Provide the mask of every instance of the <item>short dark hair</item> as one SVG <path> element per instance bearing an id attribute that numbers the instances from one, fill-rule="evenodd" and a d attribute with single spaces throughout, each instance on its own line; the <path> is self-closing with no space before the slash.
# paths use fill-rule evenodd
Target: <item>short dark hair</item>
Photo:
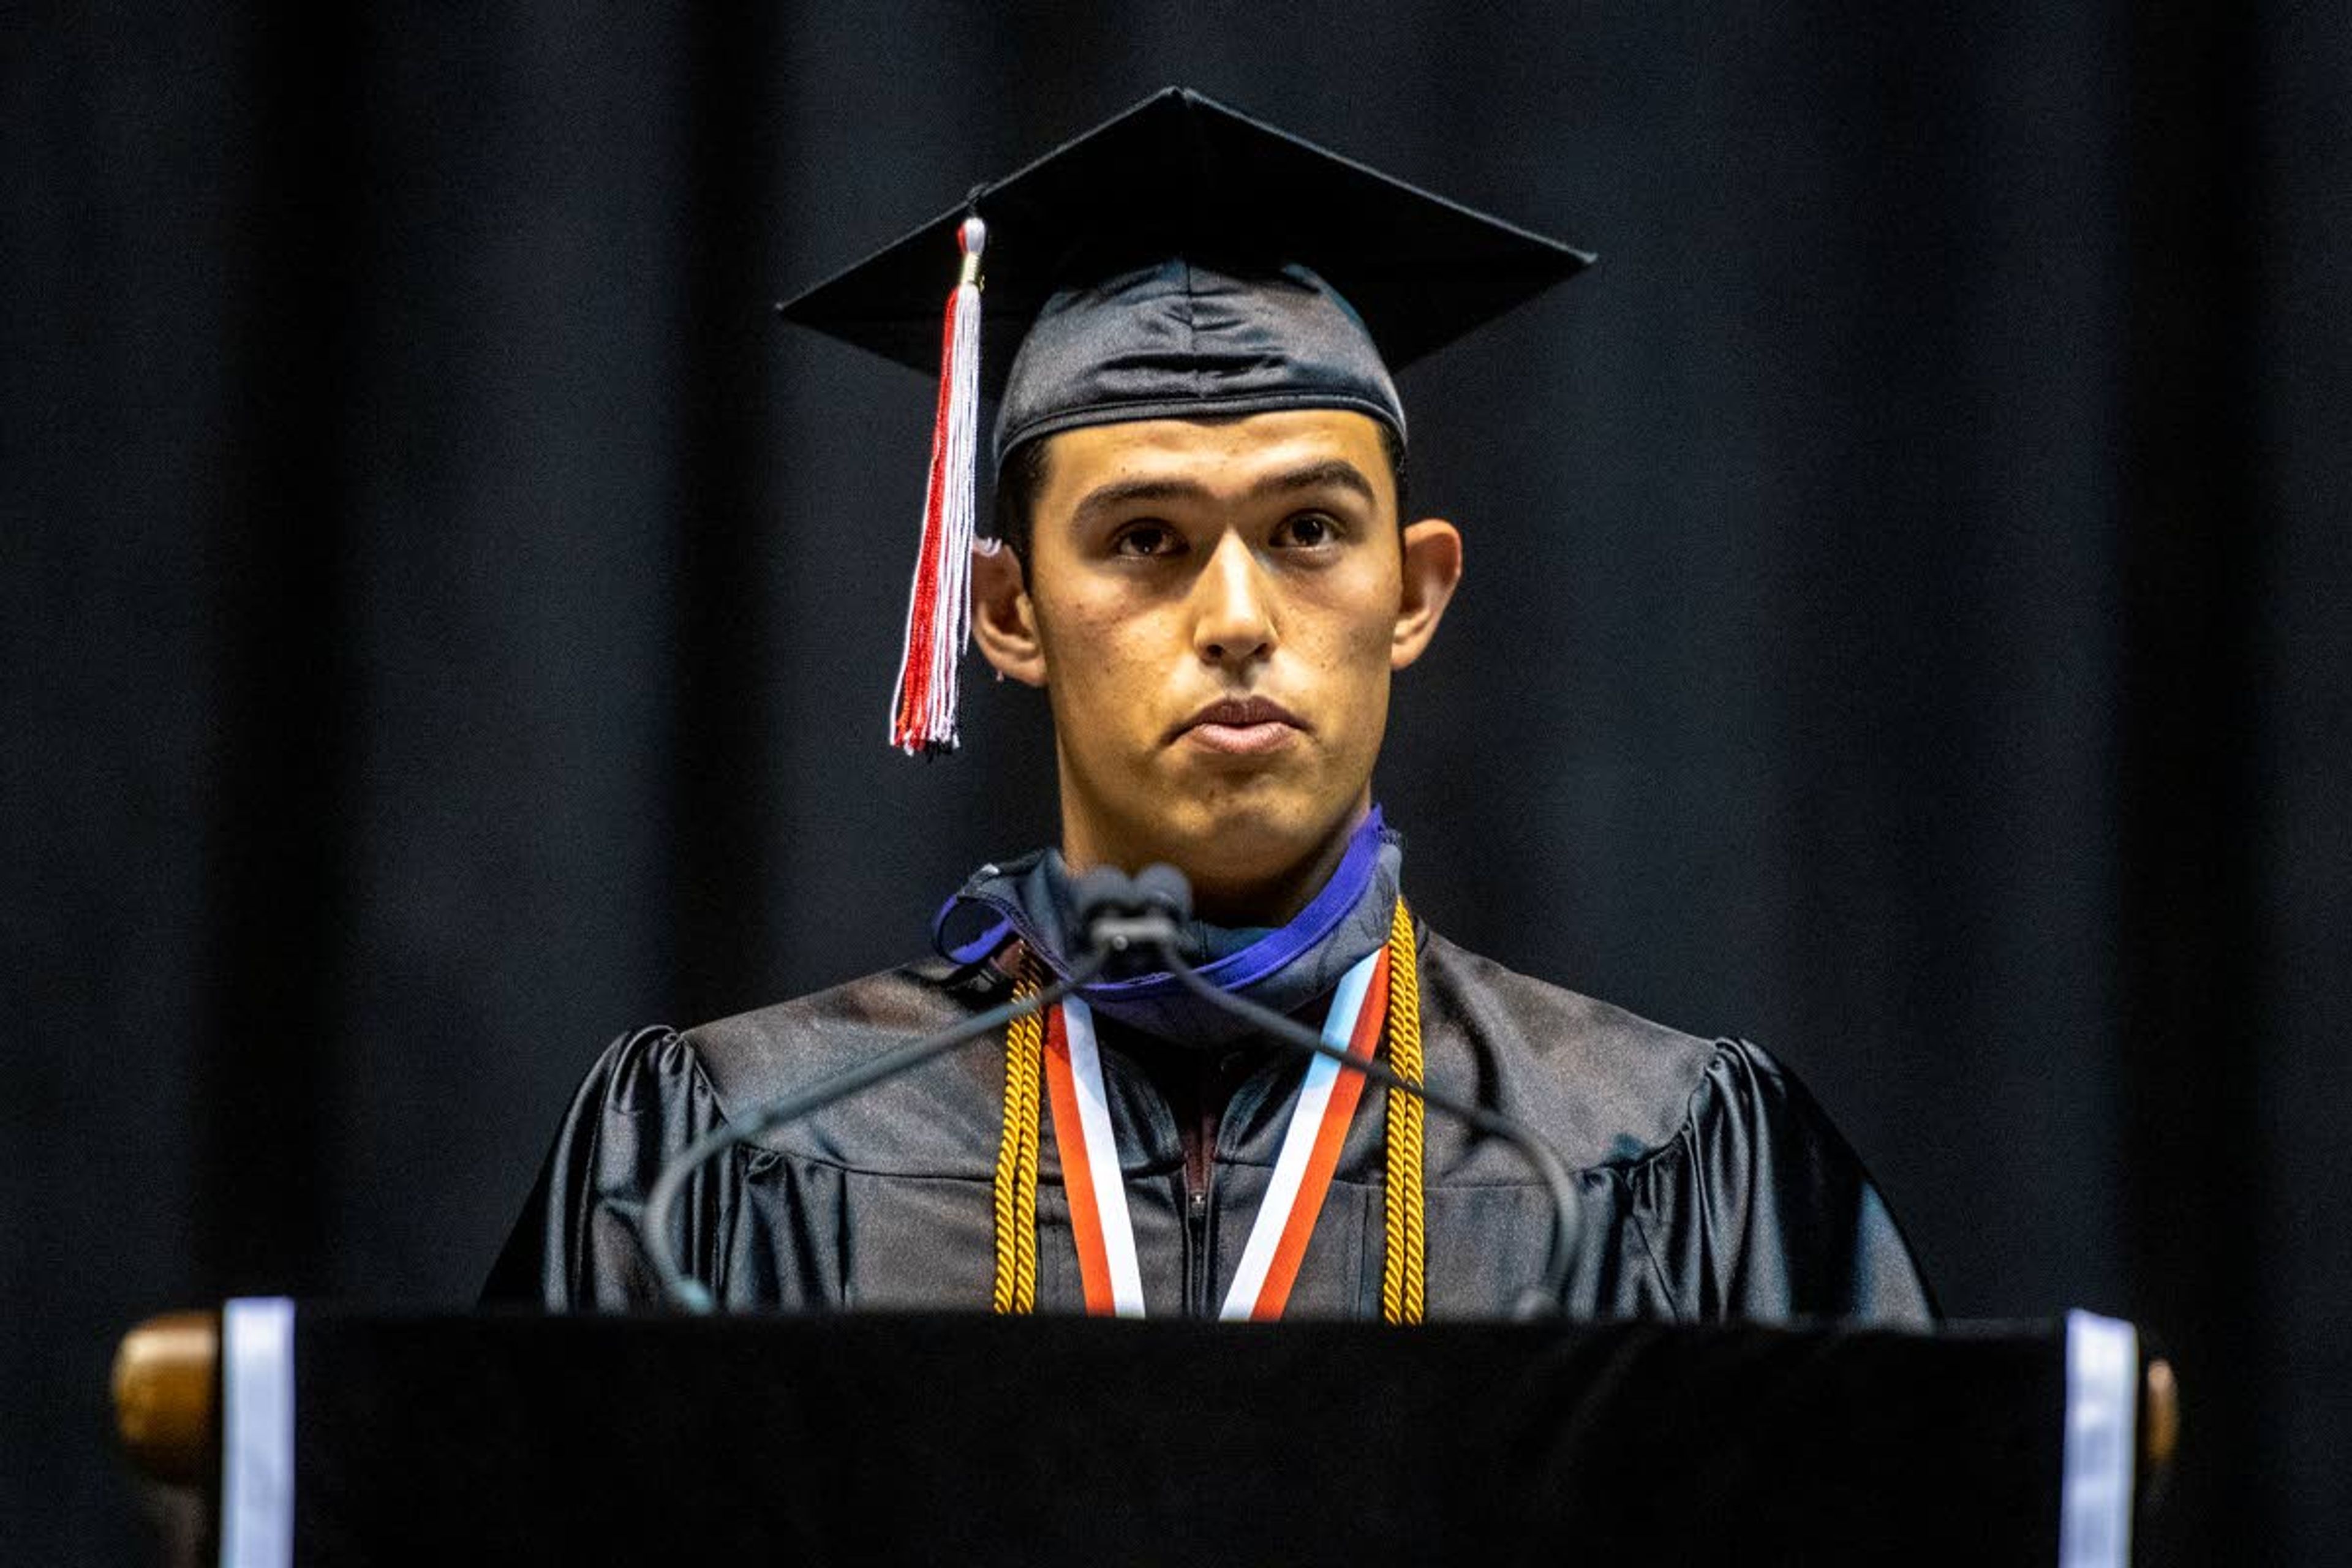
<path id="1" fill-rule="evenodd" d="M 1012 550 L 1026 574 L 1035 505 L 1045 481 L 1046 437 L 1041 435 L 1024 441 L 1007 454 L 999 468 L 995 488 L 992 531 L 995 538 Z M 1398 432 L 1384 421 L 1376 421 L 1395 490 L 1399 527 L 1408 516 L 1408 465 L 1406 446 Z"/>

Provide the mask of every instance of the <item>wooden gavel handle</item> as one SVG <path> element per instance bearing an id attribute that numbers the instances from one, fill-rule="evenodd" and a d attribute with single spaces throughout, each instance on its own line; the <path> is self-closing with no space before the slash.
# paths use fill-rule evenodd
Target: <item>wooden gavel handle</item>
<path id="1" fill-rule="evenodd" d="M 131 1462 L 148 1479 L 174 1486 L 217 1485 L 219 1431 L 217 1416 L 220 1317 L 216 1311 L 167 1313 L 148 1320 L 124 1334 L 114 1363 L 112 1384 L 119 1437 Z M 2158 1357 L 2148 1362 L 2144 1376 L 2139 1419 L 2139 1488 L 2144 1491 L 2160 1483 L 2172 1463 L 2181 1429 L 2178 1386 L 2170 1363 Z"/>

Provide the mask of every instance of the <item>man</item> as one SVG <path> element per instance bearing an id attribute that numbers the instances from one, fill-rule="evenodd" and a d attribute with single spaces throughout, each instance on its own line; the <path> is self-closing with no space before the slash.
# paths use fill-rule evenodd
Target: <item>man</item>
<path id="1" fill-rule="evenodd" d="M 971 557 L 970 626 L 997 671 L 1045 691 L 1054 718 L 1062 827 L 1059 847 L 976 873 L 943 917 L 942 956 L 693 1031 L 638 1030 L 609 1048 L 580 1092 L 489 1292 L 563 1308 L 637 1304 L 655 1293 L 634 1219 L 657 1173 L 693 1141 L 740 1114 L 1071 973 L 1079 959 L 1071 878 L 1092 868 L 1173 864 L 1192 887 L 1194 961 L 1218 987 L 1292 1016 L 1404 1076 L 1530 1124 L 1572 1169 L 1580 1203 L 1567 1310 L 1683 1319 L 1830 1315 L 1923 1322 L 1931 1309 L 1898 1233 L 1857 1163 L 1798 1084 L 1751 1045 L 1696 1039 L 1475 957 L 1418 923 L 1402 900 L 1403 854 L 1370 793 L 1393 679 L 1429 647 L 1463 572 L 1464 540 L 1444 520 L 1407 521 L 1405 422 L 1389 369 L 1575 269 L 1585 258 L 1370 174 L 1188 94 L 1168 92 L 1106 125 L 798 302 L 790 314 L 911 360 L 933 328 L 904 303 L 954 236 L 971 257 L 988 245 L 991 328 L 1023 333 L 997 415 L 999 548 Z M 1388 1317 L 1495 1315 L 1512 1310 L 1541 1272 L 1553 1207 L 1518 1152 L 1349 1072 L 1301 1064 L 1160 973 L 1122 972 L 1004 1031 L 726 1152 L 690 1180 L 677 1233 L 689 1273 L 730 1304 Z M 940 437 L 893 737 L 911 750 L 952 744 L 953 686 L 939 684 L 965 620 L 961 533 L 982 280 L 970 260 L 948 310 Z M 1471 268 L 1456 287 L 1432 288 L 1439 265 Z"/>

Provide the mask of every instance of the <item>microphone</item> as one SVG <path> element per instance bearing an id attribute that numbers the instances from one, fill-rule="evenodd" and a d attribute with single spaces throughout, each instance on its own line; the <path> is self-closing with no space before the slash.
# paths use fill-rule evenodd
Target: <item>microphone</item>
<path id="1" fill-rule="evenodd" d="M 1131 878 L 1114 867 L 1097 867 L 1077 878 L 1072 888 L 1073 913 L 1083 947 L 1108 957 L 1141 948 L 1153 950 L 1182 943 L 1182 924 L 1192 917 L 1190 883 L 1171 866 L 1155 863 Z"/>
<path id="2" fill-rule="evenodd" d="M 1562 1312 L 1573 1264 L 1573 1247 L 1581 1218 L 1580 1200 L 1564 1163 L 1538 1131 L 1519 1120 L 1403 1079 L 1385 1064 L 1326 1042 L 1318 1033 L 1274 1010 L 1223 991 L 1194 971 L 1181 951 L 1181 921 L 1189 917 L 1192 905 L 1189 883 L 1174 867 L 1154 864 L 1131 879 L 1110 868 L 1090 872 L 1080 883 L 1096 885 L 1080 894 L 1077 913 L 1082 932 L 1118 952 L 1139 946 L 1155 952 L 1168 971 L 1192 994 L 1236 1016 L 1295 1052 L 1329 1058 L 1394 1091 L 1410 1093 L 1482 1132 L 1512 1142 L 1539 1175 L 1551 1199 L 1552 1223 L 1541 1283 L 1528 1287 L 1515 1303 L 1513 1315 L 1522 1321 Z"/>

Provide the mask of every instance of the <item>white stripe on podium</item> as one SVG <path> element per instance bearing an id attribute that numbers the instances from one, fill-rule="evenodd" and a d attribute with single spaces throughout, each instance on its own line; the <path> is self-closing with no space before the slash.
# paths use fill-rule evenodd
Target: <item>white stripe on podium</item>
<path id="1" fill-rule="evenodd" d="M 2137 1331 L 2131 1323 L 2077 1310 L 2068 1314 L 2066 1335 L 2066 1405 L 2062 1471 L 2059 1568 L 2127 1568 L 2130 1559 L 2139 1364 Z"/>
<path id="2" fill-rule="evenodd" d="M 289 1568 L 292 1562 L 294 1456 L 293 1302 L 284 1298 L 232 1300 L 224 1306 L 222 1324 L 222 1413 L 223 1431 L 220 1535 L 222 1568 Z"/>

